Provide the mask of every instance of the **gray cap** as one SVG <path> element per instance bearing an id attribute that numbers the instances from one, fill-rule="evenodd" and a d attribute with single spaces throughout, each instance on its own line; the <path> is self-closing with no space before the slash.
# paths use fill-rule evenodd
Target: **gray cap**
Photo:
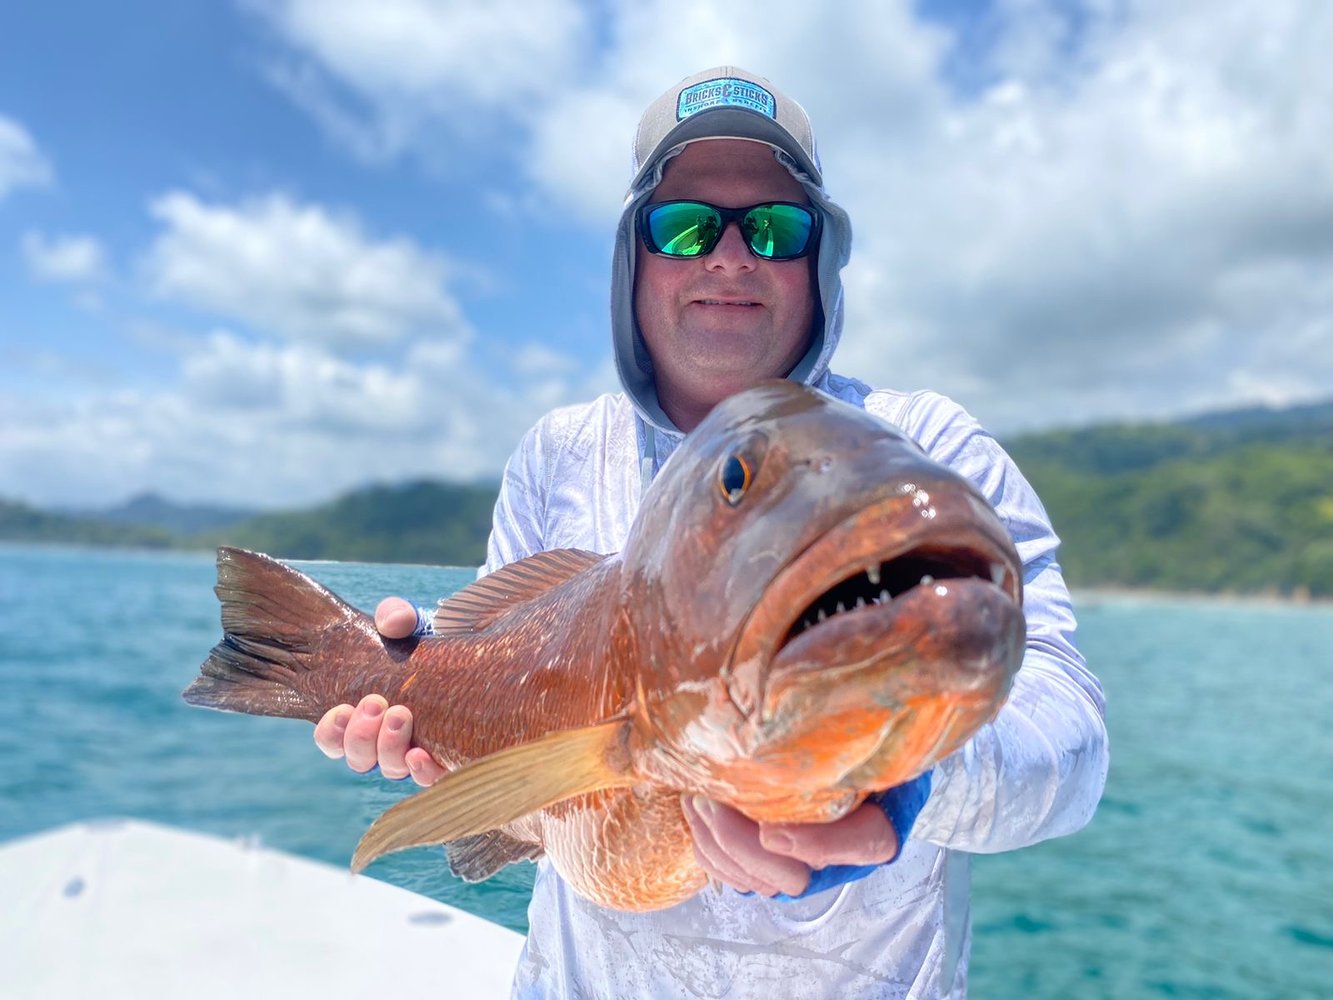
<path id="1" fill-rule="evenodd" d="M 634 143 L 631 190 L 637 189 L 665 153 L 692 140 L 733 138 L 759 141 L 784 151 L 815 184 L 822 187 L 822 175 L 810 121 L 804 109 L 765 79 L 733 65 L 709 69 L 686 78 L 651 104 L 640 120 Z"/>

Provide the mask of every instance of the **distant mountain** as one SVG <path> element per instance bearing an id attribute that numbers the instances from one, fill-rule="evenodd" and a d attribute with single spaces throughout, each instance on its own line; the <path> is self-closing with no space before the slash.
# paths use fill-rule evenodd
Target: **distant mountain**
<path id="1" fill-rule="evenodd" d="M 482 563 L 498 488 L 493 485 L 466 485 L 423 480 L 399 485 L 376 485 L 360 489 L 312 509 L 256 516 L 234 525 L 193 535 L 191 541 L 208 545 L 235 544 L 285 558 L 396 562 L 470 566 Z"/>
<path id="2" fill-rule="evenodd" d="M 0 540 L 15 540 L 52 543 L 164 548 L 173 546 L 177 540 L 170 532 L 158 527 L 143 525 L 130 525 L 43 511 L 22 503 L 0 499 Z"/>
<path id="3" fill-rule="evenodd" d="M 103 509 L 68 513 L 72 516 L 118 524 L 128 524 L 159 527 L 175 534 L 193 534 L 208 530 L 228 527 L 257 516 L 260 512 L 254 509 L 194 504 L 178 504 L 152 492 L 140 494 L 121 504 Z"/>
<path id="4" fill-rule="evenodd" d="M 1006 442 L 1006 448 L 1038 491 L 1063 542 L 1059 557 L 1074 587 L 1117 586 L 1199 591 L 1333 596 L 1333 404 L 1329 403 L 1281 410 L 1255 409 L 1209 414 L 1171 423 L 1118 424 L 1026 435 Z M 233 543 L 288 558 L 410 562 L 470 566 L 482 562 L 497 487 L 425 481 L 369 486 L 310 509 L 245 516 L 240 510 L 181 505 L 148 493 L 112 510 L 76 517 L 0 500 L 0 539 L 200 548 Z"/>
<path id="5" fill-rule="evenodd" d="M 1164 462 L 1212 456 L 1249 445 L 1333 442 L 1333 402 L 1280 409 L 1254 408 L 1204 414 L 1174 422 L 1112 423 L 1081 429 L 1051 431 L 1021 436 L 1005 443 L 1006 449 L 1024 466 L 1031 455 L 1074 471 L 1103 475 L 1147 471 Z"/>
<path id="6" fill-rule="evenodd" d="M 1039 493 L 1062 540 L 1060 559 L 1073 586 L 1111 585 L 1197 591 L 1333 596 L 1333 407 L 1333 403 L 1279 410 L 1254 409 L 1206 415 L 1177 423 L 1104 426 L 1023 436 L 1005 446 Z"/>
<path id="7" fill-rule="evenodd" d="M 376 485 L 360 489 L 314 508 L 279 513 L 255 514 L 237 521 L 232 510 L 179 505 L 150 496 L 139 498 L 117 511 L 75 515 L 43 511 L 21 503 L 0 499 L 0 540 L 202 549 L 228 544 L 260 550 L 282 558 L 397 562 L 471 566 L 483 563 L 497 486 L 420 481 L 398 485 Z M 190 530 L 189 525 L 210 520 L 216 523 L 202 530 Z M 167 525 L 173 523 L 184 526 L 173 531 Z"/>

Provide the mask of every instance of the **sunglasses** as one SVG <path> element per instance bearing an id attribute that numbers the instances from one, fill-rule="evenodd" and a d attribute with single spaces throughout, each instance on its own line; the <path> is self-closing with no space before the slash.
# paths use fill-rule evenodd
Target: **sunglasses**
<path id="1" fill-rule="evenodd" d="M 764 260 L 778 261 L 795 259 L 806 255 L 816 245 L 821 217 L 807 206 L 785 202 L 770 202 L 743 208 L 725 208 L 698 201 L 679 200 L 648 204 L 641 207 L 637 215 L 639 232 L 647 249 L 657 255 L 687 259 L 705 256 L 714 250 L 729 223 L 738 222 L 743 239 L 753 255 Z"/>

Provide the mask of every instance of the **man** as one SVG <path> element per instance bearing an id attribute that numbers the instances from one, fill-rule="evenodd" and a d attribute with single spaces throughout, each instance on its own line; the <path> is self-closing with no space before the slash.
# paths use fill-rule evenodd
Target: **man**
<path id="1" fill-rule="evenodd" d="M 547 864 L 540 863 L 531 906 L 529 939 L 515 981 L 516 996 L 934 997 L 964 995 L 969 944 L 968 853 L 1007 850 L 1077 830 L 1089 820 L 1102 791 L 1108 761 L 1101 689 L 1073 646 L 1074 618 L 1054 554 L 1057 541 L 1036 496 L 998 445 L 962 410 L 941 395 L 876 390 L 828 371 L 843 323 L 840 273 L 850 251 L 849 219 L 827 196 L 806 113 L 764 79 L 724 66 L 684 80 L 648 108 L 636 134 L 634 177 L 619 228 L 613 265 L 613 342 L 624 393 L 549 413 L 524 438 L 505 470 L 488 551 L 488 571 L 540 550 L 568 546 L 610 553 L 621 548 L 644 487 L 683 436 L 720 400 L 769 376 L 797 379 L 899 425 L 939 461 L 971 480 L 996 507 L 1024 558 L 1028 648 L 1007 706 L 961 750 L 938 764 L 930 778 L 867 803 L 836 824 L 760 827 L 733 810 L 698 798 L 683 803 L 701 865 L 721 884 L 670 910 L 639 915 L 603 910 L 576 896 Z M 411 748 L 411 714 L 373 697 L 329 712 L 316 729 L 317 744 L 355 768 L 430 783 L 443 772 L 422 750 Z M 391 597 L 377 609 L 377 624 L 386 636 L 409 635 L 423 617 L 410 603 Z"/>

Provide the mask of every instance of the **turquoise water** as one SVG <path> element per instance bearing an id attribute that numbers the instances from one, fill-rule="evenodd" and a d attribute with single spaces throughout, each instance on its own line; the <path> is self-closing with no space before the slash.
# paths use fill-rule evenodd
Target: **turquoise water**
<path id="1" fill-rule="evenodd" d="M 1106 798 L 1092 826 L 1074 837 L 975 862 L 972 992 L 976 997 L 1318 997 L 1333 991 L 1333 609 L 1226 602 L 1108 598 L 1081 601 L 1081 644 L 1109 691 L 1113 765 Z M 308 724 L 192 710 L 178 696 L 219 634 L 212 556 L 0 546 L 0 757 L 0 841 L 93 816 L 130 815 L 231 836 L 257 835 L 272 846 L 343 866 L 372 818 L 414 787 L 359 777 L 314 751 Z M 420 850 L 382 860 L 369 873 L 521 929 L 532 868 L 520 864 L 482 885 L 466 886 L 450 878 L 437 851 Z M 391 592 L 426 601 L 470 580 L 471 571 L 315 562 L 301 567 L 362 607 Z"/>

